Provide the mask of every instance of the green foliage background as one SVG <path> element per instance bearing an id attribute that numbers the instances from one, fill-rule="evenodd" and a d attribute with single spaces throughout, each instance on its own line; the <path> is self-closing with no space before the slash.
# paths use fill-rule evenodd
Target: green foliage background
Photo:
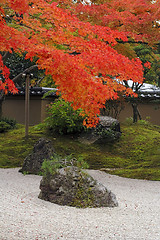
<path id="1" fill-rule="evenodd" d="M 81 109 L 75 110 L 74 110 L 69 102 L 65 102 L 63 99 L 59 98 L 59 99 L 49 105 L 48 110 L 48 117 L 45 121 L 46 127 L 53 131 L 57 132 L 60 134 L 74 133 L 81 132 L 84 128 L 83 124 L 83 120 L 84 118 L 80 115 L 82 111 Z"/>

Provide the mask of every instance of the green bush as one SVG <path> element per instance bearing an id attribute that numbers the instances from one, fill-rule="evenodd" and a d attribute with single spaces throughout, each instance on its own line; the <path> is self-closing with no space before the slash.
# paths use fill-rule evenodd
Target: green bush
<path id="1" fill-rule="evenodd" d="M 80 116 L 80 113 L 82 113 L 82 111 L 81 109 L 75 110 L 72 108 L 71 103 L 67 102 L 66 102 L 62 99 L 58 99 L 53 103 L 49 105 L 48 110 L 48 115 L 49 115 L 45 122 L 47 127 L 55 132 L 57 132 L 61 134 L 73 133 L 80 132 L 84 129 L 83 123 L 84 117 Z"/>
<path id="2" fill-rule="evenodd" d="M 8 131 L 10 129 L 10 125 L 7 123 L 3 121 L 0 121 L 0 133 L 2 133 Z"/>
<path id="3" fill-rule="evenodd" d="M 45 177 L 52 175 L 54 175 L 56 173 L 57 169 L 61 168 L 62 166 L 62 159 L 59 155 L 55 154 L 50 158 L 52 159 L 48 160 L 45 160 L 43 161 L 41 169 L 42 169 L 42 175 L 47 176 Z"/>
<path id="4" fill-rule="evenodd" d="M 15 128 L 17 123 L 15 119 L 7 118 L 8 117 L 3 117 L 0 119 L 10 125 L 10 129 L 14 129 Z"/>
<path id="5" fill-rule="evenodd" d="M 14 129 L 16 126 L 16 120 L 4 117 L 3 116 L 0 120 L 0 133 L 5 132 L 11 129 Z"/>
<path id="6" fill-rule="evenodd" d="M 47 177 L 48 176 L 54 175 L 59 168 L 63 168 L 69 166 L 75 166 L 79 168 L 85 169 L 89 168 L 89 165 L 84 161 L 82 156 L 77 157 L 79 158 L 75 158 L 71 155 L 73 154 L 67 156 L 64 158 L 63 158 L 57 154 L 54 154 L 51 158 L 50 160 L 44 160 L 43 164 L 42 162 L 42 168 L 41 166 L 42 171 L 42 175 Z"/>
<path id="7" fill-rule="evenodd" d="M 151 125 L 149 121 L 148 122 L 149 118 L 150 117 L 146 117 L 146 119 L 145 120 L 141 119 L 143 120 L 138 120 L 137 123 L 133 123 L 133 118 L 131 117 L 127 118 L 126 118 L 124 123 L 129 126 L 133 126 L 131 125 L 136 124 L 147 126 Z"/>

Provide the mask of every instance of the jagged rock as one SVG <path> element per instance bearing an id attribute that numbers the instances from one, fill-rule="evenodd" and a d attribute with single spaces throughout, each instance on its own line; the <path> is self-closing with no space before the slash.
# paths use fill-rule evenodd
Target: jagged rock
<path id="1" fill-rule="evenodd" d="M 98 182 L 92 177 L 87 173 L 74 166 L 70 166 L 72 167 L 60 168 L 52 177 L 51 175 L 43 177 L 40 183 L 40 187 L 41 191 L 38 198 L 55 203 L 61 205 L 65 205 L 79 207 L 112 207 L 119 206 L 115 195 L 104 186 Z"/>
<path id="2" fill-rule="evenodd" d="M 22 169 L 20 169 L 20 172 L 24 173 L 35 174 L 39 174 L 40 170 L 41 172 L 41 167 L 44 160 L 46 159 L 50 159 L 51 157 L 54 153 L 55 152 L 53 146 L 52 147 L 52 142 L 43 138 L 42 138 L 34 145 L 33 152 L 26 157 L 23 164 Z"/>
<path id="3" fill-rule="evenodd" d="M 102 142 L 100 141 L 107 142 L 111 142 L 117 140 L 121 136 L 120 125 L 119 121 L 118 120 L 108 116 L 100 116 L 99 119 L 99 123 L 96 128 L 91 129 L 86 132 L 84 132 L 80 135 L 79 140 L 80 142 L 88 144 L 91 144 L 95 142 Z"/>

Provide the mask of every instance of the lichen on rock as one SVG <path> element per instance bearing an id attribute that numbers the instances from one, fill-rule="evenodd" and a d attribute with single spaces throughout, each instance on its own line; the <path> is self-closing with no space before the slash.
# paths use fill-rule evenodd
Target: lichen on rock
<path id="1" fill-rule="evenodd" d="M 41 191 L 38 198 L 55 203 L 61 205 L 65 205 L 84 208 L 89 207 L 114 207 L 118 206 L 118 201 L 117 203 L 116 197 L 113 193 L 83 170 L 77 167 L 73 166 L 69 166 L 64 168 L 58 169 L 56 173 L 53 175 L 48 176 L 44 176 L 41 181 L 40 186 Z"/>

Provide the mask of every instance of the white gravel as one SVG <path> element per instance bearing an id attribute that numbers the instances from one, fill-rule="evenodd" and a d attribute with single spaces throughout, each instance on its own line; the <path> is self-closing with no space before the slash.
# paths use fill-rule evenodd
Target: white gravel
<path id="1" fill-rule="evenodd" d="M 60 239 L 67 240 L 115 240 L 160 240 L 160 182 L 152 181 L 128 179 L 110 175 L 100 171 L 89 170 L 89 173 L 116 194 L 119 206 L 114 208 L 79 209 L 65 206 L 61 206 L 38 199 L 39 187 L 41 176 L 27 175 L 25 176 L 18 172 L 18 169 L 0 169 L 0 240 L 56 240 Z"/>

